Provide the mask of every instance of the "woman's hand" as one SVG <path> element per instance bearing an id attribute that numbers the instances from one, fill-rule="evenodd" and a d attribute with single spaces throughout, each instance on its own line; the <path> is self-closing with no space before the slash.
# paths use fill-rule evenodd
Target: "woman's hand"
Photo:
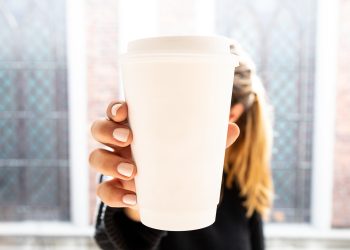
<path id="1" fill-rule="evenodd" d="M 90 166 L 104 175 L 113 177 L 113 179 L 104 182 L 98 185 L 97 190 L 97 194 L 104 203 L 111 207 L 124 207 L 125 214 L 135 221 L 140 221 L 135 190 L 134 176 L 138 173 L 135 164 L 132 160 L 132 155 L 130 146 L 133 136 L 127 122 L 128 109 L 126 103 L 114 101 L 107 108 L 107 115 L 108 119 L 103 119 L 95 121 L 91 128 L 92 136 L 98 141 L 113 149 L 113 152 L 105 149 L 97 149 L 91 152 L 89 159 Z M 239 129 L 237 125 L 229 122 L 226 146 L 230 146 L 237 138 L 239 134 Z"/>

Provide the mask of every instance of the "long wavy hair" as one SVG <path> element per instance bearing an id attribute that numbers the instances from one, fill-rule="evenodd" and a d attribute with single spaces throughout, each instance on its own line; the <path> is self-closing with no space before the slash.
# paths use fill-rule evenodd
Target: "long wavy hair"
<path id="1" fill-rule="evenodd" d="M 236 142 L 225 150 L 224 171 L 226 174 L 225 184 L 227 188 L 231 189 L 235 181 L 240 189 L 240 193 L 245 199 L 244 205 L 247 210 L 246 216 L 249 217 L 256 211 L 266 218 L 272 205 L 273 193 L 273 185 L 270 168 L 270 160 L 272 139 L 271 122 L 271 114 L 266 99 L 264 88 L 256 73 L 255 65 L 246 53 L 245 53 L 237 42 L 233 42 L 231 49 L 232 53 L 237 55 L 239 62 L 239 66 L 235 69 L 231 107 L 240 102 L 243 106 L 245 110 L 236 122 L 240 129 L 240 134 Z"/>

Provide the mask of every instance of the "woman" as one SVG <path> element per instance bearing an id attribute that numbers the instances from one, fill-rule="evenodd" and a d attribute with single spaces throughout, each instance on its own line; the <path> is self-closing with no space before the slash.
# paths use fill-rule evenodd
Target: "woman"
<path id="1" fill-rule="evenodd" d="M 103 175 L 97 190 L 98 195 L 102 200 L 98 213 L 95 238 L 99 246 L 103 249 L 129 249 L 136 250 L 147 249 L 209 250 L 259 250 L 264 249 L 264 242 L 262 222 L 262 217 L 266 216 L 272 200 L 272 184 L 269 165 L 270 151 L 270 125 L 266 110 L 263 87 L 256 75 L 254 65 L 246 55 L 236 43 L 232 48 L 232 52 L 238 56 L 240 63 L 235 72 L 228 129 L 221 200 L 218 209 L 215 223 L 204 229 L 180 232 L 155 230 L 140 223 L 133 177 L 136 175 L 136 166 L 132 163 L 130 144 L 132 140 L 132 134 L 126 121 L 127 117 L 127 103 L 112 102 L 107 109 L 108 119 L 96 121 L 92 127 L 92 134 L 96 140 L 114 149 L 113 152 L 102 149 L 94 150 L 90 156 L 90 165 L 104 175 L 115 177 L 102 183 Z"/>

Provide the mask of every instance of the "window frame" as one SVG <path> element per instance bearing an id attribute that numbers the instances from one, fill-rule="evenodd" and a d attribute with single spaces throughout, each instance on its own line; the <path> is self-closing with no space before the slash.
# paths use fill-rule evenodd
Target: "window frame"
<path id="1" fill-rule="evenodd" d="M 66 38 L 67 46 L 67 68 L 69 115 L 69 154 L 70 212 L 70 222 L 45 221 L 35 222 L 36 221 L 14 222 L 0 222 L 0 235 L 36 235 L 41 236 L 48 235 L 63 236 L 82 235 L 91 236 L 93 233 L 93 226 L 89 224 L 89 184 L 88 151 L 88 142 L 87 137 L 88 133 L 87 114 L 87 98 L 86 75 L 86 56 L 85 49 L 86 37 L 85 32 L 86 28 L 85 17 L 85 5 L 84 0 L 78 0 L 72 1 L 66 0 L 66 26 L 67 34 Z"/>
<path id="2" fill-rule="evenodd" d="M 334 155 L 335 127 L 336 97 L 338 58 L 337 54 L 338 40 L 338 18 L 339 0 L 319 0 L 318 3 L 316 31 L 316 60 L 315 64 L 316 68 L 315 75 L 315 98 L 314 102 L 315 112 L 314 114 L 313 157 L 311 195 L 311 224 L 317 229 L 331 229 L 332 225 L 332 209 L 333 199 L 333 187 Z"/>
<path id="3" fill-rule="evenodd" d="M 316 20 L 315 83 L 314 112 L 312 160 L 311 193 L 311 203 L 310 210 L 311 218 L 310 223 L 273 223 L 265 225 L 265 233 L 268 238 L 279 236 L 291 238 L 303 238 L 307 237 L 318 238 L 325 234 L 330 238 L 343 237 L 350 235 L 350 229 L 340 230 L 332 228 L 332 205 L 334 158 L 334 154 L 336 98 L 337 67 L 338 27 L 338 16 L 339 0 L 317 0 L 317 16 Z"/>
<path id="4" fill-rule="evenodd" d="M 72 1 L 66 0 L 67 18 L 67 43 L 68 71 L 67 75 L 68 79 L 69 124 L 70 166 L 70 203 L 71 221 L 73 225 L 80 227 L 86 227 L 89 223 L 89 181 L 88 142 L 87 137 L 89 134 L 87 114 L 87 107 L 88 103 L 87 94 L 86 65 L 86 33 L 85 4 L 83 0 L 78 0 Z"/>
<path id="5" fill-rule="evenodd" d="M 321 232 L 332 231 L 336 235 L 350 235 L 350 230 L 343 230 L 337 234 L 338 230 L 332 228 L 332 206 L 333 202 L 332 198 L 333 186 L 334 154 L 335 118 L 337 67 L 338 25 L 338 16 L 339 0 L 317 0 L 316 29 L 316 39 L 315 85 L 314 110 L 313 139 L 313 145 L 312 152 L 313 154 L 311 184 L 311 204 L 310 209 L 311 219 L 309 223 L 266 223 L 265 228 L 266 236 L 271 238 L 277 236 L 303 237 L 305 235 L 318 236 Z M 197 28 L 199 32 L 209 34 L 215 34 L 214 28 L 215 16 L 215 0 L 209 0 L 205 1 L 195 0 L 198 6 L 205 4 L 205 8 L 197 8 L 195 13 Z M 211 26 L 208 22 L 212 22 Z"/>

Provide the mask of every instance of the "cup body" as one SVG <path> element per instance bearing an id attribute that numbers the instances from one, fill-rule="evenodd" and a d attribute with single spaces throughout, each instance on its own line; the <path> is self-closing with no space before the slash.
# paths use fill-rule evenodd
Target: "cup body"
<path id="1" fill-rule="evenodd" d="M 128 105 L 128 118 L 133 134 L 133 140 L 131 147 L 137 168 L 135 182 L 141 222 L 147 226 L 162 230 L 179 231 L 199 229 L 211 225 L 215 221 L 217 205 L 219 201 L 222 178 L 224 158 L 234 75 L 234 69 L 237 64 L 235 57 L 229 51 L 229 40 L 221 37 L 162 37 L 143 39 L 129 43 L 128 52 L 121 57 L 121 69 L 125 98 Z"/>

